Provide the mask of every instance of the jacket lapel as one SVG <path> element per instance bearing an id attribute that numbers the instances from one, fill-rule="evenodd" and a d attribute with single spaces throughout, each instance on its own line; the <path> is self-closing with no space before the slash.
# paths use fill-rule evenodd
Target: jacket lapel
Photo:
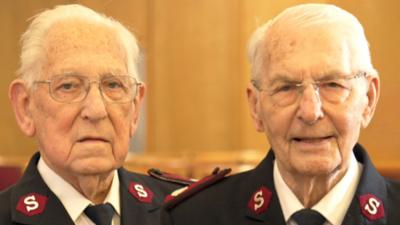
<path id="1" fill-rule="evenodd" d="M 158 192 L 154 192 L 150 189 L 150 185 L 141 177 L 133 173 L 129 173 L 123 169 L 118 170 L 121 183 L 120 187 L 121 203 L 121 225 L 130 225 L 134 224 L 149 225 L 153 225 L 158 224 L 159 220 L 159 213 L 160 207 L 162 203 L 161 201 L 162 197 L 160 197 Z M 145 188 L 149 192 L 153 195 L 152 200 L 149 202 L 142 201 L 138 198 L 132 193 L 135 190 L 130 189 L 130 185 L 132 185 L 132 183 L 139 184 Z"/>
<path id="2" fill-rule="evenodd" d="M 266 157 L 251 173 L 248 177 L 245 188 L 247 195 L 247 201 L 243 203 L 247 205 L 245 214 L 248 219 L 260 222 L 260 223 L 275 225 L 286 225 L 278 197 L 276 191 L 273 180 L 273 167 L 274 155 L 271 149 Z M 251 205 L 253 204 L 257 204 L 252 202 L 251 199 L 255 200 L 261 196 L 256 193 L 262 187 L 266 188 L 270 193 L 270 197 L 266 196 L 263 196 L 262 201 L 258 201 L 258 205 Z M 262 207 L 261 203 L 268 204 L 263 207 L 266 207 L 265 211 L 258 212 L 253 209 L 257 208 Z"/>
<path id="3" fill-rule="evenodd" d="M 383 225 L 387 224 L 386 216 L 376 219 L 372 218 L 368 218 L 368 210 L 378 215 L 382 212 L 384 213 L 387 202 L 387 194 L 386 183 L 384 179 L 378 172 L 373 165 L 368 156 L 366 152 L 361 145 L 357 144 L 354 149 L 354 153 L 357 159 L 357 161 L 363 164 L 363 171 L 355 195 L 349 208 L 342 224 L 345 225 L 361 224 L 362 225 Z M 361 203 L 360 199 L 365 197 L 370 200 L 376 199 L 380 201 L 379 206 L 373 202 Z M 368 206 L 366 205 L 371 204 Z"/>
<path id="4" fill-rule="evenodd" d="M 60 223 L 67 225 L 74 225 L 73 221 L 70 218 L 61 202 L 58 199 L 50 190 L 45 183 L 37 170 L 37 163 L 40 157 L 40 153 L 36 153 L 32 158 L 21 180 L 14 188 L 11 195 L 11 201 L 12 213 L 11 217 L 13 222 L 20 224 L 39 225 L 52 225 L 56 221 L 63 221 Z"/>
<path id="5" fill-rule="evenodd" d="M 40 225 L 54 225 L 56 221 L 61 221 L 56 224 L 70 225 L 74 225 L 74 223 L 66 211 L 66 210 L 62 204 L 56 196 L 52 193 L 49 197 L 49 202 L 48 200 L 47 206 L 48 210 L 45 210 L 40 221 L 41 222 L 37 224 Z"/>

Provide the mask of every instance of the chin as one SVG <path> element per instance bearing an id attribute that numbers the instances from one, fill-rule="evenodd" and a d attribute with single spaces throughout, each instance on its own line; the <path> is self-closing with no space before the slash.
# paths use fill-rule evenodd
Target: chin
<path id="1" fill-rule="evenodd" d="M 85 168 L 78 172 L 82 175 L 85 176 L 89 176 L 102 175 L 111 173 L 114 169 L 115 168 L 88 168 L 90 169 Z"/>
<path id="2" fill-rule="evenodd" d="M 73 169 L 77 174 L 86 175 L 95 175 L 109 173 L 113 171 L 116 167 L 115 165 L 108 160 L 95 160 L 93 161 L 86 162 L 84 163 L 80 163 L 80 165 L 76 165 Z"/>
<path id="3" fill-rule="evenodd" d="M 316 162 L 303 162 L 303 164 L 301 165 L 295 166 L 297 167 L 296 169 L 298 173 L 303 174 L 309 176 L 329 176 L 333 174 L 335 172 L 336 168 L 336 167 L 332 165 L 332 163 L 320 161 Z"/>

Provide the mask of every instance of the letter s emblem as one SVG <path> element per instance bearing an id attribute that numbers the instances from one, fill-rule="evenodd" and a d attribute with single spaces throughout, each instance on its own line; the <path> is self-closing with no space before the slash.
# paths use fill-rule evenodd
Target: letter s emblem
<path id="1" fill-rule="evenodd" d="M 378 209 L 380 205 L 379 201 L 378 201 L 374 198 L 371 197 L 368 201 L 368 203 L 366 204 L 364 208 L 366 211 L 372 215 L 375 215 L 378 211 Z"/>
<path id="2" fill-rule="evenodd" d="M 143 198 L 146 198 L 148 195 L 149 194 L 145 191 L 143 186 L 139 184 L 135 184 L 137 185 L 134 185 L 134 189 L 136 190 L 138 195 Z"/>
<path id="3" fill-rule="evenodd" d="M 258 211 L 256 210 L 259 209 L 264 203 L 264 199 L 262 190 L 258 191 L 254 196 L 254 210 Z"/>
<path id="4" fill-rule="evenodd" d="M 25 215 L 26 216 L 32 216 L 40 214 L 45 210 L 45 207 L 47 203 L 48 197 L 37 193 L 29 193 L 25 195 L 20 197 L 16 207 L 16 210 Z"/>
<path id="5" fill-rule="evenodd" d="M 24 200 L 24 204 L 26 205 L 26 210 L 29 212 L 33 210 L 34 210 L 38 209 L 39 205 L 39 204 L 36 200 L 35 196 L 33 195 L 29 195 L 31 196 L 27 196 Z"/>
<path id="6" fill-rule="evenodd" d="M 132 196 L 134 197 L 141 202 L 146 203 L 151 203 L 154 195 L 152 191 L 147 187 L 144 185 L 131 181 L 133 182 L 130 182 L 128 189 Z"/>
<path id="7" fill-rule="evenodd" d="M 385 217 L 385 213 L 384 204 L 382 200 L 373 194 L 372 193 L 368 193 L 360 196 L 358 198 L 361 211 L 361 214 L 370 221 L 373 221 L 378 220 Z"/>
<path id="8" fill-rule="evenodd" d="M 267 210 L 272 196 L 272 192 L 266 187 L 264 186 L 262 186 L 259 188 L 254 192 L 253 193 L 250 198 L 247 205 L 248 209 L 252 211 L 251 212 L 257 215 L 258 215 L 265 212 Z"/>

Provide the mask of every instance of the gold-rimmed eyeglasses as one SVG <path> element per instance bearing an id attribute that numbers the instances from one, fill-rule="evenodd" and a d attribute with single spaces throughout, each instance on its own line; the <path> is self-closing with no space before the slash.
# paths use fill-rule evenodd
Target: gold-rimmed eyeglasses
<path id="1" fill-rule="evenodd" d="M 291 105 L 295 103 L 299 98 L 302 94 L 305 88 L 310 84 L 312 85 L 316 93 L 320 100 L 324 100 L 331 103 L 336 104 L 344 102 L 349 96 L 353 87 L 352 80 L 357 78 L 366 77 L 368 73 L 360 72 L 355 75 L 351 76 L 324 79 L 317 81 L 309 83 L 302 82 L 284 81 L 284 80 L 275 82 L 270 86 L 265 88 L 260 86 L 259 82 L 255 80 L 251 80 L 254 87 L 258 90 L 267 92 L 271 98 L 274 104 L 282 107 Z"/>
<path id="2" fill-rule="evenodd" d="M 48 84 L 51 97 L 56 101 L 62 103 L 74 103 L 83 101 L 89 93 L 92 83 L 98 83 L 98 87 L 103 98 L 106 102 L 113 103 L 124 103 L 132 101 L 135 98 L 138 88 L 142 83 L 137 81 L 136 79 L 131 76 L 121 76 L 111 75 L 101 76 L 98 80 L 92 81 L 86 76 L 69 74 L 67 75 L 57 75 L 52 77 L 48 80 L 40 80 L 33 82 L 36 84 Z"/>

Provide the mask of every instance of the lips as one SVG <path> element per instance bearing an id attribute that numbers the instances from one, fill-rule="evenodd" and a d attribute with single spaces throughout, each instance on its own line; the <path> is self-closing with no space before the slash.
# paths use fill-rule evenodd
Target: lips
<path id="1" fill-rule="evenodd" d="M 79 137 L 78 142 L 108 142 L 110 141 L 106 138 L 98 136 L 85 136 L 80 138 Z"/>
<path id="2" fill-rule="evenodd" d="M 311 143 L 315 143 L 325 141 L 330 139 L 334 137 L 332 136 L 323 136 L 319 137 L 295 137 L 291 139 L 294 140 L 296 142 Z"/>

